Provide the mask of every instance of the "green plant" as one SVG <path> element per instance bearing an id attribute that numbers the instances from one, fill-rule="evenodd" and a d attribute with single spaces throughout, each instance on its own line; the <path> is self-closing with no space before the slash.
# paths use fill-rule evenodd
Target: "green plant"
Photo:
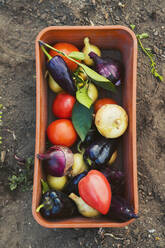
<path id="1" fill-rule="evenodd" d="M 159 81 L 163 81 L 163 76 L 162 76 L 157 72 L 156 68 L 156 64 L 153 58 L 154 55 L 152 53 L 150 48 L 145 48 L 142 43 L 142 39 L 147 38 L 149 37 L 148 33 L 143 33 L 141 34 L 136 34 L 137 40 L 138 40 L 138 44 L 139 44 L 142 50 L 145 54 L 145 55 L 149 57 L 150 61 L 151 71 L 152 75 L 158 79 Z M 132 24 L 130 26 L 133 31 L 134 31 L 134 30 L 136 26 Z"/>
<path id="2" fill-rule="evenodd" d="M 32 167 L 34 162 L 32 158 L 23 159 L 16 157 L 17 162 L 21 165 L 21 169 L 20 167 L 19 170 L 12 175 L 8 177 L 9 185 L 11 191 L 15 190 L 19 188 L 22 190 L 20 191 L 27 191 L 32 189 L 33 172 Z"/>

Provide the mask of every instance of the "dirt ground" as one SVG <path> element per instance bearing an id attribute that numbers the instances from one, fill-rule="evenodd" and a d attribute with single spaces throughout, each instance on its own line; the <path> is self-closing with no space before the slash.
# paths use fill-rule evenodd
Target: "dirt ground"
<path id="1" fill-rule="evenodd" d="M 164 168 L 165 154 L 165 130 L 164 108 L 165 94 L 164 82 L 159 82 L 151 75 L 148 58 L 139 49 L 138 58 L 137 99 L 137 129 L 138 173 L 140 218 L 128 227 L 121 229 L 67 229 L 49 230 L 38 225 L 32 217 L 31 208 L 32 192 L 10 191 L 7 177 L 15 171 L 16 163 L 14 157 L 15 153 L 24 158 L 34 157 L 35 133 L 35 56 L 34 43 L 36 35 L 45 27 L 52 25 L 108 25 L 119 24 L 127 26 L 135 24 L 139 33 L 146 32 L 150 35 L 144 42 L 145 46 L 150 47 L 155 55 L 158 71 L 165 77 L 165 51 L 163 46 L 165 29 L 164 17 L 165 13 L 165 1 L 155 0 L 119 0 L 55 0 L 28 0 L 24 1 L 16 0 L 0 0 L 0 102 L 3 106 L 3 113 L 0 134 L 2 138 L 1 151 L 6 151 L 5 161 L 0 163 L 0 248 L 48 248 L 53 247 L 70 248 L 89 247 L 93 248 L 114 247 L 127 247 L 131 248 L 145 247 L 156 248 L 165 247 L 165 218 L 164 214 L 165 200 L 165 172 Z"/>

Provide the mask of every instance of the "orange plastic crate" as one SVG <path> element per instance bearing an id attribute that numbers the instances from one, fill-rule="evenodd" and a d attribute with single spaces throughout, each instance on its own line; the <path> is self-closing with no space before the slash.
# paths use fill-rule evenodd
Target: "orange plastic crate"
<path id="1" fill-rule="evenodd" d="M 36 135 L 35 156 L 34 177 L 33 192 L 32 209 L 33 215 L 37 222 L 41 225 L 48 228 L 76 228 L 123 227 L 133 222 L 135 220 L 133 219 L 123 222 L 115 222 L 105 217 L 93 218 L 78 217 L 53 221 L 49 221 L 43 218 L 40 213 L 36 213 L 36 209 L 40 202 L 41 194 L 41 186 L 40 179 L 44 177 L 41 162 L 36 158 L 36 154 L 41 153 L 45 151 L 46 132 L 48 117 L 48 110 L 51 111 L 48 107 L 47 84 L 45 77 L 45 57 L 38 44 L 38 40 L 41 40 L 47 43 L 52 44 L 59 42 L 68 42 L 73 44 L 80 48 L 83 48 L 83 41 L 84 37 L 89 37 L 91 42 L 101 48 L 101 50 L 116 49 L 121 52 L 125 69 L 125 77 L 122 89 L 122 106 L 127 111 L 129 118 L 129 125 L 127 130 L 123 136 L 122 154 L 122 163 L 124 171 L 126 175 L 126 181 L 125 198 L 133 205 L 136 215 L 138 211 L 138 200 L 137 177 L 137 166 L 136 143 L 136 81 L 137 59 L 137 42 L 135 34 L 128 28 L 123 26 L 50 26 L 50 27 L 43 29 L 38 35 L 36 39 Z"/>

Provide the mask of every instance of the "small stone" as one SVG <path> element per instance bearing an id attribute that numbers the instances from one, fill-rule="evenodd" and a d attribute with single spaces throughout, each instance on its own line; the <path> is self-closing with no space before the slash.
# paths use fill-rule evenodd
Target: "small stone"
<path id="1" fill-rule="evenodd" d="M 156 36 L 158 35 L 158 31 L 156 30 L 154 33 L 155 37 Z"/>
<path id="2" fill-rule="evenodd" d="M 159 52 L 159 47 L 158 49 L 155 45 L 153 48 L 153 49 L 156 54 L 160 53 Z"/>
<path id="3" fill-rule="evenodd" d="M 124 243 L 126 245 L 128 245 L 132 242 L 129 240 L 125 240 Z"/>
<path id="4" fill-rule="evenodd" d="M 153 233 L 157 230 L 153 229 L 148 230 L 149 233 Z"/>
<path id="5" fill-rule="evenodd" d="M 120 2 L 119 1 L 118 6 L 124 8 L 125 6 L 125 4 L 123 4 Z"/>
<path id="6" fill-rule="evenodd" d="M 115 18 L 116 21 L 120 21 L 120 19 L 117 15 Z"/>
<path id="7" fill-rule="evenodd" d="M 41 16 L 42 19 L 45 19 L 47 16 L 46 12 L 45 14 L 44 12 Z"/>
<path id="8" fill-rule="evenodd" d="M 66 16 L 63 16 L 62 19 L 62 21 L 65 21 L 66 20 Z"/>

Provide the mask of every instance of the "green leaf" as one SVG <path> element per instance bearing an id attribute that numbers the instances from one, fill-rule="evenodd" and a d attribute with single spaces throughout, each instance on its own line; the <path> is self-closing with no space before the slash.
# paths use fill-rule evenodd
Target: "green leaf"
<path id="1" fill-rule="evenodd" d="M 12 191 L 16 189 L 18 185 L 15 183 L 11 183 L 10 186 L 10 190 Z"/>
<path id="2" fill-rule="evenodd" d="M 109 80 L 96 72 L 87 66 L 83 64 L 80 64 L 80 65 L 84 70 L 90 79 L 98 86 L 111 91 L 115 92 L 116 90 L 115 85 Z"/>
<path id="3" fill-rule="evenodd" d="M 42 190 L 42 194 L 47 193 L 45 192 L 49 191 L 49 187 L 47 183 L 48 182 L 46 182 L 42 179 L 41 178 Z"/>
<path id="4" fill-rule="evenodd" d="M 98 86 L 109 91 L 111 91 L 111 86 L 109 84 L 97 82 L 93 82 L 97 85 L 95 86 Z M 117 90 L 113 91 L 113 92 L 117 92 L 115 91 Z"/>
<path id="5" fill-rule="evenodd" d="M 86 84 L 85 86 L 77 90 L 76 94 L 76 98 L 78 101 L 80 103 L 85 106 L 85 107 L 90 108 L 93 102 L 92 100 L 88 95 L 88 90 Z"/>
<path id="6" fill-rule="evenodd" d="M 78 102 L 75 103 L 72 113 L 72 122 L 76 130 L 76 131 L 80 137 L 82 141 L 84 141 L 87 134 L 90 128 L 91 128 L 93 116 L 92 117 L 93 111 L 93 104 L 90 109 L 87 108 L 83 105 Z"/>
<path id="7" fill-rule="evenodd" d="M 150 48 L 146 48 L 144 49 L 151 52 L 153 50 Z"/>
<path id="8" fill-rule="evenodd" d="M 136 26 L 133 24 L 130 25 L 130 26 L 132 30 L 134 30 Z"/>
<path id="9" fill-rule="evenodd" d="M 68 56 L 71 58 L 78 60 L 84 60 L 85 58 L 85 57 L 84 53 L 80 52 L 72 51 L 74 52 L 71 52 Z"/>
<path id="10" fill-rule="evenodd" d="M 138 36 L 140 39 L 147 38 L 149 37 L 148 33 L 141 33 L 143 34 L 138 34 Z"/>

